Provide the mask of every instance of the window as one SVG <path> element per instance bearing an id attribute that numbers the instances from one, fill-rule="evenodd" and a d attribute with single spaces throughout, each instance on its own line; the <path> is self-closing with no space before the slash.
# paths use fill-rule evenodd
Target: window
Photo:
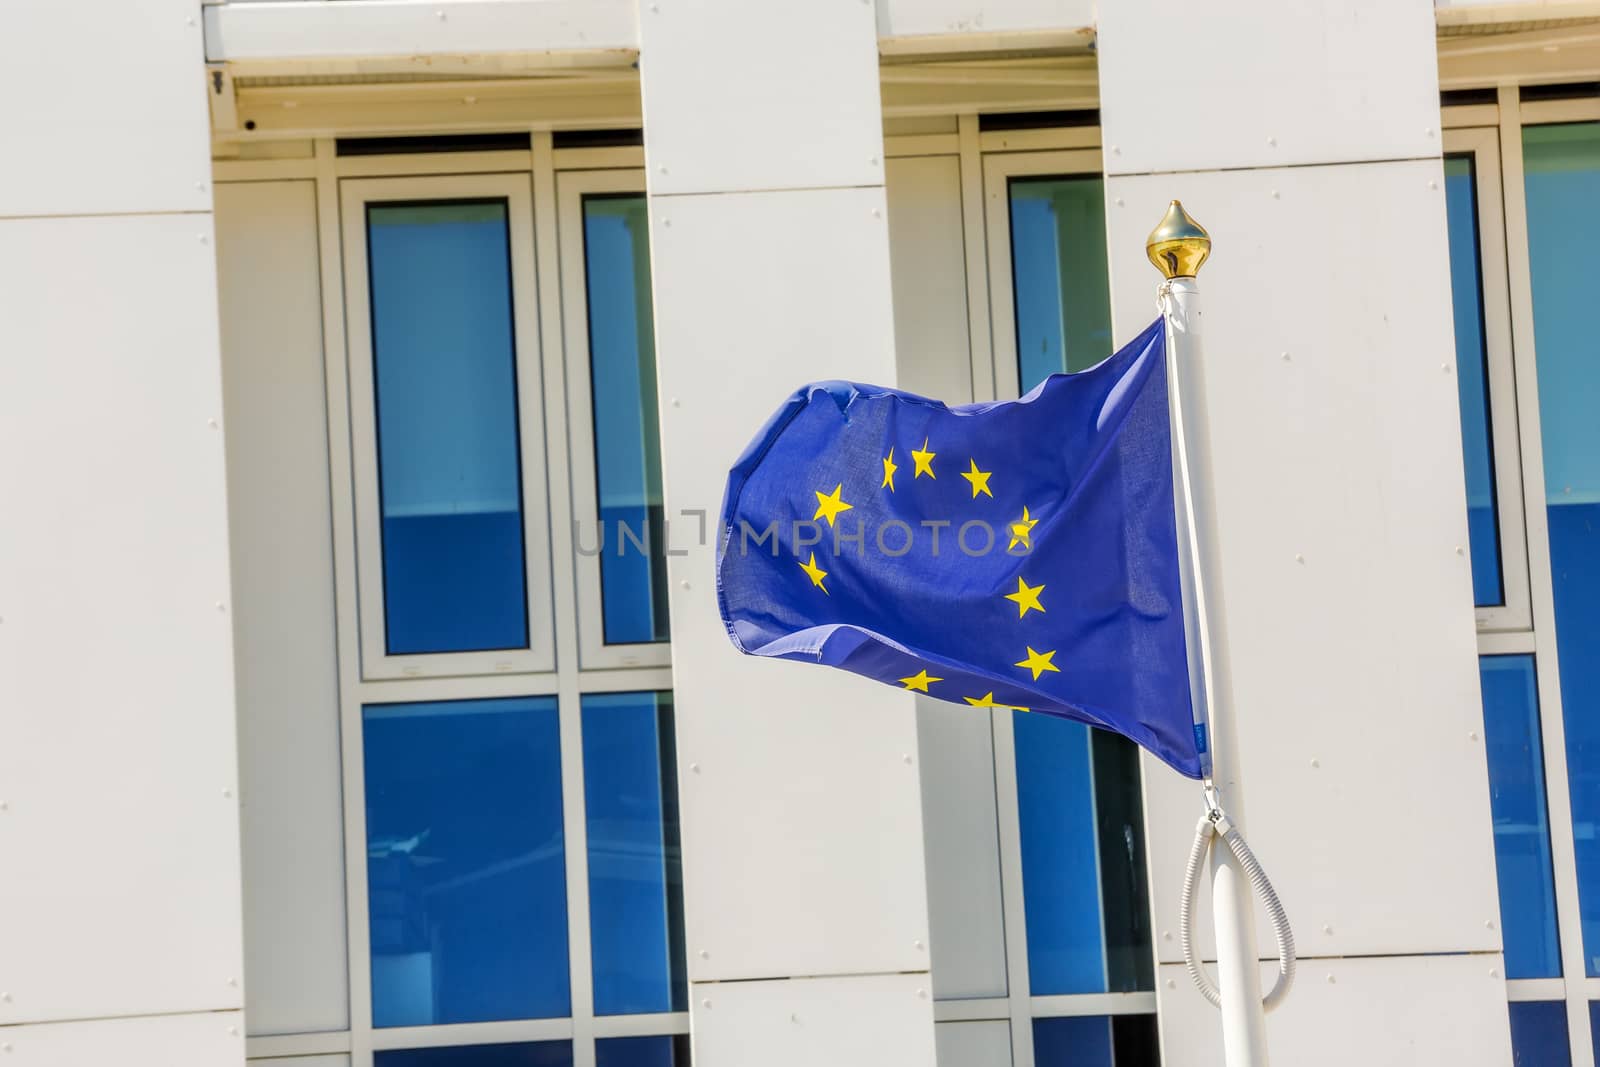
<path id="1" fill-rule="evenodd" d="M 372 678 L 550 669 L 553 665 L 549 560 L 539 348 L 531 302 L 533 275 L 530 193 L 525 179 L 484 175 L 458 178 L 375 179 L 343 183 L 343 215 L 350 344 L 352 447 L 354 457 L 364 676 Z"/>
<path id="2" fill-rule="evenodd" d="M 919 700 L 918 727 L 929 894 L 937 1046 L 941 1064 L 1149 1064 L 1157 1062 L 1153 953 L 1150 940 L 1138 752 L 1118 735 L 1002 709 L 978 720 L 967 710 Z M 952 400 L 984 400 L 1018 395 L 1052 372 L 1083 369 L 1111 353 L 1110 311 L 1100 154 L 1095 129 L 1030 130 L 1026 144 L 1060 144 L 1047 151 L 1008 151 L 1012 133 L 987 134 L 963 118 L 965 132 L 948 154 L 898 156 L 891 138 L 887 174 L 898 339 L 928 340 L 901 383 Z M 965 287 L 969 330 L 942 318 L 936 341 L 912 309 L 926 309 L 933 293 L 945 300 Z M 928 254 L 929 250 L 964 250 L 965 275 L 949 273 L 964 257 Z M 985 205 L 980 213 L 961 210 L 962 203 Z M 963 185 L 981 175 L 980 188 Z"/>
<path id="3" fill-rule="evenodd" d="M 315 181 L 321 276 L 342 282 L 323 294 L 337 610 L 349 1024 L 337 1032 L 251 1035 L 250 1056 L 330 1057 L 348 1067 L 535 1067 L 591 1063 L 616 1067 L 687 1067 L 689 1056 L 670 648 L 664 602 L 664 537 L 643 184 L 637 149 L 605 150 L 618 169 L 597 169 L 594 149 L 563 157 L 548 134 L 532 134 L 525 149 L 421 156 L 339 155 L 321 141 Z M 598 519 L 602 507 L 649 548 L 613 563 L 582 556 L 576 518 Z M 576 299 L 580 317 L 569 323 L 564 299 Z"/>
<path id="4" fill-rule="evenodd" d="M 568 375 L 575 527 L 582 615 L 581 654 L 584 667 L 666 665 L 668 629 L 665 559 L 668 531 L 664 517 L 649 266 L 648 230 L 642 173 L 582 171 L 559 176 L 565 341 L 571 359 L 587 361 L 589 373 Z"/>
<path id="5" fill-rule="evenodd" d="M 1512 1042 L 1517 1064 L 1592 1063 L 1600 969 L 1600 849 L 1595 845 L 1600 808 L 1600 673 L 1596 673 L 1600 543 L 1595 502 L 1600 500 L 1600 424 L 1593 415 L 1600 392 L 1588 315 L 1585 251 L 1600 235 L 1587 207 L 1600 192 L 1600 101 L 1531 99 L 1512 86 L 1497 91 L 1497 127 L 1446 129 L 1445 181 L 1468 509 L 1483 705 Z"/>

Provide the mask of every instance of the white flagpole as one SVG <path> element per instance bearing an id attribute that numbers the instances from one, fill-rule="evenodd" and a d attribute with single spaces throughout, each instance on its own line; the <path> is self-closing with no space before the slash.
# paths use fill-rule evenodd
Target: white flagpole
<path id="1" fill-rule="evenodd" d="M 1238 777 L 1237 741 L 1232 721 L 1229 648 L 1215 577 L 1220 573 L 1219 531 L 1212 504 L 1207 408 L 1203 391 L 1204 357 L 1200 336 L 1203 320 L 1195 276 L 1210 251 L 1210 238 L 1176 201 L 1172 201 L 1166 216 L 1147 241 L 1147 253 L 1166 278 L 1161 290 L 1166 336 L 1180 550 L 1185 557 L 1186 622 L 1191 629 L 1191 672 L 1199 722 L 1207 723 L 1211 765 L 1206 794 L 1213 809 L 1227 811 L 1236 829 L 1243 796 Z M 1211 882 L 1226 1067 L 1266 1067 L 1269 1063 L 1253 910 L 1253 888 L 1238 858 L 1228 847 L 1211 849 Z"/>

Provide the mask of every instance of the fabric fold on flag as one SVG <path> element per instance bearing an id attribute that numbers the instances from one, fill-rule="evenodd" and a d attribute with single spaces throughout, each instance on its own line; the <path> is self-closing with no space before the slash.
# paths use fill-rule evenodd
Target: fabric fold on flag
<path id="1" fill-rule="evenodd" d="M 745 654 L 821 663 L 929 696 L 977 708 L 1009 708 L 1070 719 L 1121 733 L 1191 778 L 1204 774 L 1205 733 L 1192 719 L 1176 532 L 1163 323 L 1159 319 L 1123 349 L 1086 372 L 1053 375 L 1019 400 L 952 407 L 902 390 L 835 381 L 807 385 L 788 398 L 731 468 L 722 514 L 718 566 L 718 605 L 734 645 Z"/>

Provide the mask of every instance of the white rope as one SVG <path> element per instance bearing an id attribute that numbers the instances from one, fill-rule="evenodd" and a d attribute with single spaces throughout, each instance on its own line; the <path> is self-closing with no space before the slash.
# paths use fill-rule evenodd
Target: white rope
<path id="1" fill-rule="evenodd" d="M 1273 987 L 1263 1000 L 1264 1011 L 1271 1011 L 1284 1000 L 1294 980 L 1296 961 L 1293 933 L 1283 907 L 1263 869 L 1239 833 L 1214 801 L 1199 821 L 1186 868 L 1180 904 L 1180 939 L 1185 963 L 1196 988 L 1215 1007 L 1221 1008 L 1221 996 L 1196 955 L 1193 943 L 1193 910 L 1201 871 L 1216 838 L 1220 837 L 1234 855 L 1267 912 L 1275 937 L 1279 960 L 1279 974 Z"/>

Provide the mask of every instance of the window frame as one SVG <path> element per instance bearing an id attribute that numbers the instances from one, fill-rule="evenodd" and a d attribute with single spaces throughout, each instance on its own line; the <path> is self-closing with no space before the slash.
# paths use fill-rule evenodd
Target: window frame
<path id="1" fill-rule="evenodd" d="M 983 190 L 985 209 L 985 233 L 991 309 L 994 389 L 997 397 L 1018 397 L 1021 392 L 1016 339 L 1009 189 L 1010 179 L 1021 177 L 1103 177 L 1102 152 L 1097 148 L 1077 148 L 1044 151 L 992 153 L 983 157 Z"/>
<path id="2" fill-rule="evenodd" d="M 1518 440 L 1517 385 L 1513 359 L 1511 301 L 1499 136 L 1494 128 L 1445 129 L 1442 145 L 1446 156 L 1469 156 L 1473 166 L 1484 339 L 1486 354 L 1485 382 L 1489 404 L 1489 421 L 1503 605 L 1474 607 L 1475 625 L 1480 632 L 1522 632 L 1532 628 L 1528 554 L 1522 486 L 1522 458 Z"/>
<path id="3" fill-rule="evenodd" d="M 347 371 L 349 383 L 350 455 L 349 483 L 353 488 L 362 677 L 368 680 L 544 672 L 555 668 L 548 477 L 546 465 L 542 349 L 538 316 L 532 193 L 527 177 L 511 174 L 347 178 L 340 182 L 344 293 L 347 309 Z M 370 204 L 461 199 L 502 199 L 506 201 L 514 341 L 528 647 L 519 649 L 405 654 L 391 654 L 387 647 L 373 334 L 371 316 L 366 210 Z"/>
<path id="4" fill-rule="evenodd" d="M 556 190 L 564 352 L 567 366 L 567 413 L 570 448 L 571 505 L 574 534 L 573 564 L 578 607 L 580 665 L 593 669 L 671 666 L 671 641 L 607 644 L 605 637 L 600 554 L 580 552 L 578 532 L 598 530 L 599 510 L 591 361 L 589 342 L 587 269 L 583 207 L 584 197 L 596 194 L 646 194 L 643 169 L 564 171 L 556 175 Z"/>

